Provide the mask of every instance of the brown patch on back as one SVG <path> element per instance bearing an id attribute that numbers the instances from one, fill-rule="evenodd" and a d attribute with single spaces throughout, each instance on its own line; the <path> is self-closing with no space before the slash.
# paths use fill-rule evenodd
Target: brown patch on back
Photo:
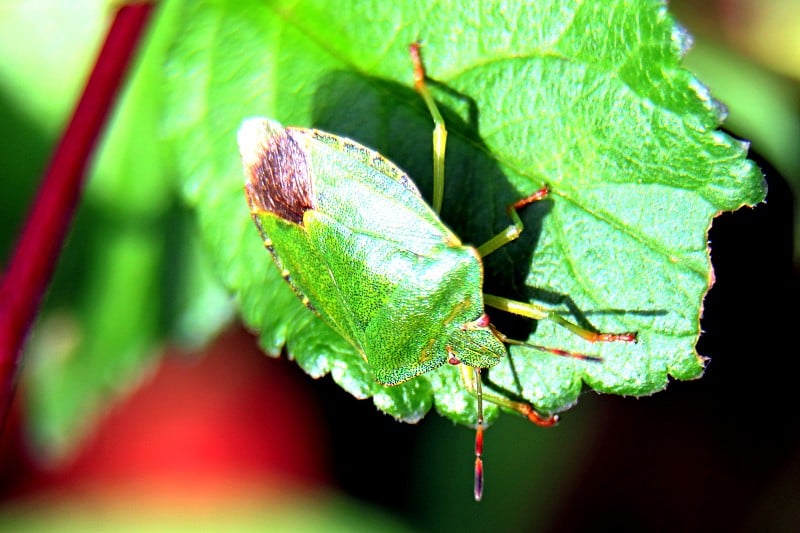
<path id="1" fill-rule="evenodd" d="M 258 118 L 245 121 L 239 130 L 238 141 L 247 180 L 245 188 L 251 211 L 255 213 L 269 211 L 288 221 L 302 226 L 304 212 L 314 208 L 313 192 L 306 155 L 303 149 L 284 127 L 273 121 Z"/>

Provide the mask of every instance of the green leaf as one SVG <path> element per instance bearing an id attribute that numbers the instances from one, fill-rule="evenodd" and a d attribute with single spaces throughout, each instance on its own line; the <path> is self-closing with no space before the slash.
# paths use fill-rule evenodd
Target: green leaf
<path id="1" fill-rule="evenodd" d="M 108 409 L 108 405 L 136 385 L 155 362 L 166 332 L 194 346 L 213 335 L 231 314 L 227 295 L 212 275 L 192 226 L 175 209 L 173 170 L 164 144 L 159 138 L 162 105 L 163 56 L 174 24 L 163 15 L 155 21 L 142 45 L 140 60 L 132 65 L 128 83 L 101 146 L 48 297 L 47 307 L 26 350 L 25 396 L 31 435 L 40 454 L 50 460 L 59 460 L 74 450 L 99 415 Z M 71 27 L 84 28 L 87 17 L 65 18 L 67 36 Z M 52 92 L 52 79 L 47 90 Z"/>
<path id="2" fill-rule="evenodd" d="M 234 134 L 243 118 L 263 114 L 289 125 L 320 128 L 373 147 L 407 171 L 427 195 L 432 180 L 431 118 L 411 85 L 411 66 L 406 45 L 421 37 L 427 67 L 450 131 L 446 164 L 447 180 L 442 218 L 466 242 L 479 244 L 508 224 L 504 206 L 547 183 L 554 194 L 523 212 L 526 229 L 521 239 L 488 258 L 486 287 L 499 295 L 547 303 L 578 321 L 606 331 L 639 331 L 639 344 L 593 346 L 550 323 L 522 324 L 492 317 L 511 336 L 539 344 L 603 356 L 602 364 L 565 359 L 514 347 L 508 360 L 489 372 L 490 384 L 526 399 L 544 411 L 559 411 L 575 403 L 584 383 L 601 392 L 640 396 L 663 389 L 669 378 L 690 379 L 702 375 L 704 360 L 695 352 L 703 298 L 713 280 L 706 233 L 715 215 L 763 200 L 766 191 L 759 169 L 746 158 L 746 145 L 716 130 L 723 118 L 723 109 L 680 63 L 688 39 L 659 1 L 506 2 L 478 8 L 455 2 L 260 2 L 250 1 L 176 2 L 186 23 L 175 42 L 167 68 L 169 105 L 166 127 L 179 153 L 184 198 L 197 210 L 201 230 L 226 285 L 235 293 L 245 322 L 259 332 L 265 351 L 277 355 L 282 348 L 314 377 L 328 373 L 356 397 L 373 397 L 377 407 L 403 420 L 415 421 L 433 405 L 457 422 L 474 423 L 474 404 L 450 366 L 395 387 L 383 388 L 372 381 L 366 363 L 341 339 L 303 307 L 277 273 L 249 218 L 242 191 L 243 180 Z"/>
<path id="3" fill-rule="evenodd" d="M 164 154 L 155 134 L 159 121 L 159 72 L 154 61 L 145 61 L 142 67 L 133 70 L 132 81 L 120 97 L 125 103 L 113 116 L 109 135 L 104 140 L 89 178 L 83 200 L 53 284 L 55 288 L 48 301 L 49 311 L 38 327 L 26 355 L 30 362 L 25 389 L 31 432 L 39 452 L 49 460 L 57 460 L 75 449 L 83 435 L 110 398 L 118 396 L 138 381 L 146 368 L 152 363 L 160 333 L 161 281 L 165 237 L 163 216 L 172 199 L 171 184 L 167 178 Z"/>

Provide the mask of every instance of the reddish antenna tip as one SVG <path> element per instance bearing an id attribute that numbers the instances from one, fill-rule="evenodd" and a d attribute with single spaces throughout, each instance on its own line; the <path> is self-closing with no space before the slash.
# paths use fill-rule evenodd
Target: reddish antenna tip
<path id="1" fill-rule="evenodd" d="M 481 501 L 483 492 L 483 463 L 481 457 L 476 457 L 475 464 L 474 498 L 476 502 Z"/>

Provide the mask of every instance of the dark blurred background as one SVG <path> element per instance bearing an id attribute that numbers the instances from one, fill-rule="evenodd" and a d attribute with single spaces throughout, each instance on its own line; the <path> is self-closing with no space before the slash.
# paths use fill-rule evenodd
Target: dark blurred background
<path id="1" fill-rule="evenodd" d="M 696 38 L 686 62 L 729 108 L 728 132 L 752 141 L 752 156 L 760 165 L 770 186 L 766 204 L 719 216 L 710 233 L 717 282 L 706 299 L 699 352 L 712 359 L 702 380 L 672 383 L 665 392 L 639 399 L 586 394 L 556 429 L 543 430 L 506 415 L 486 433 L 486 499 L 478 506 L 471 501 L 472 432 L 433 415 L 415 426 L 398 424 L 367 401 L 357 401 L 327 378 L 314 382 L 290 361 L 265 358 L 248 332 L 232 325 L 202 353 L 167 348 L 167 357 L 131 388 L 131 394 L 101 414 L 98 428 L 66 462 L 43 462 L 26 434 L 23 401 L 19 397 L 3 436 L 0 460 L 0 530 L 96 526 L 101 519 L 116 527 L 132 523 L 165 530 L 189 526 L 223 529 L 254 527 L 273 529 L 574 531 L 608 529 L 619 531 L 800 531 L 800 439 L 795 382 L 798 364 L 793 328 L 798 326 L 798 290 L 796 200 L 800 179 L 798 82 L 800 78 L 800 4 L 795 0 L 720 0 L 709 2 L 672 1 L 669 7 Z M 89 2 L 77 2 L 62 14 L 58 2 L 6 2 L 0 6 L 0 173 L 4 182 L 0 210 L 4 257 L 103 34 L 106 21 Z M 52 40 L 68 17 L 83 17 L 81 29 L 60 45 Z"/>

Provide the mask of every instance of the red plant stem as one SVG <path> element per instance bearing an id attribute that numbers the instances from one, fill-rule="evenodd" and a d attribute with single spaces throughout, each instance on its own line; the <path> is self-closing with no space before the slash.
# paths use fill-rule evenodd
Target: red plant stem
<path id="1" fill-rule="evenodd" d="M 85 167 L 104 124 L 140 37 L 153 7 L 151 3 L 135 3 L 118 9 L 85 88 L 50 162 L 0 285 L 0 429 L 4 423 L 13 397 L 23 345 L 50 279 L 83 189 Z"/>

